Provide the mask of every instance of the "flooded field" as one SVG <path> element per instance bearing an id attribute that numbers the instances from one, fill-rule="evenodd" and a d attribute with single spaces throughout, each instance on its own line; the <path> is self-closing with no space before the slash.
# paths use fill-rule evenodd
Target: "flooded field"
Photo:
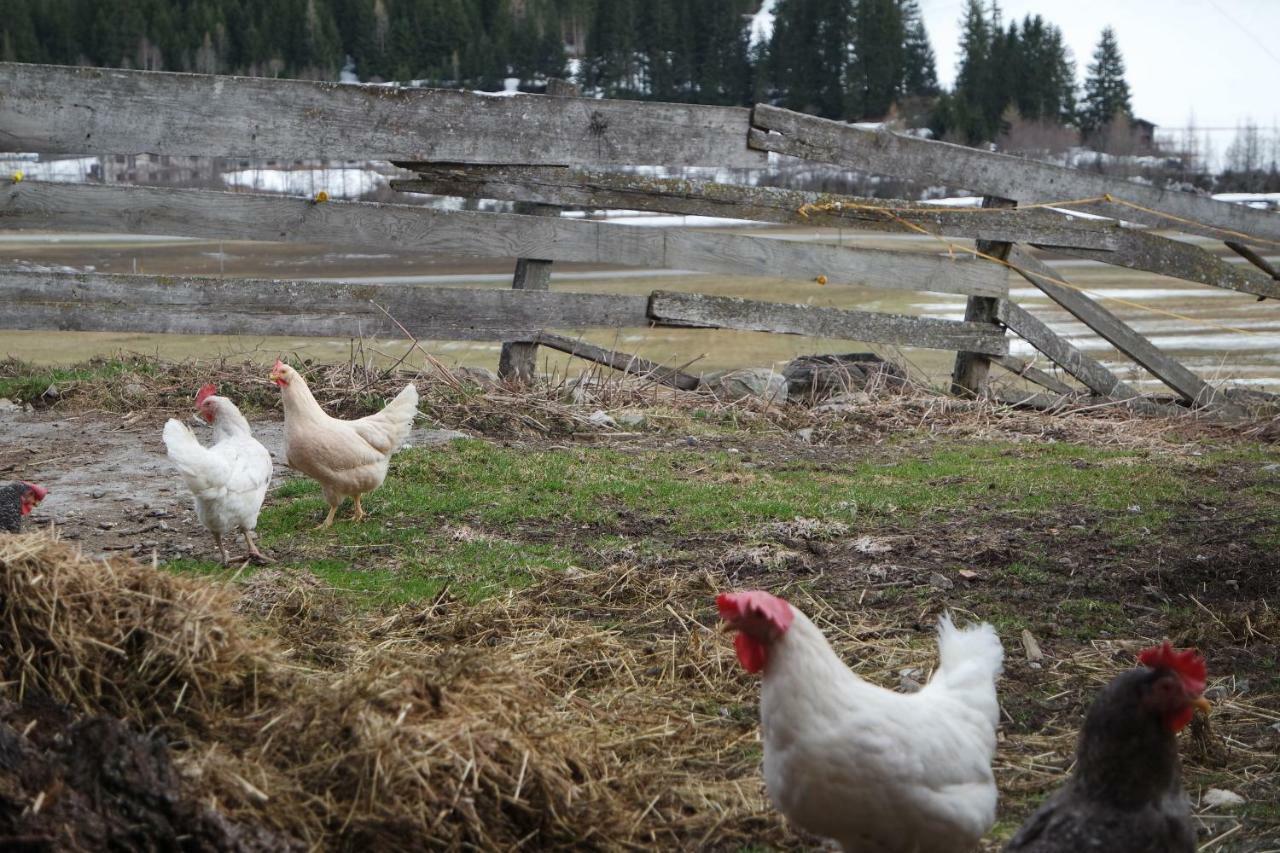
<path id="1" fill-rule="evenodd" d="M 511 262 L 435 256 L 430 258 L 309 246 L 109 235 L 0 232 L 0 263 L 116 273 L 191 274 L 503 288 L 510 286 Z M 1280 305 L 1247 295 L 1085 261 L 1049 258 L 1050 264 L 1069 281 L 1090 291 L 1127 322 L 1210 381 L 1231 381 L 1280 392 Z M 655 289 L 696 291 L 758 299 L 961 319 L 964 297 L 926 293 L 907 293 L 797 281 L 557 264 L 551 287 L 562 291 L 645 293 Z M 927 381 L 938 383 L 950 372 L 952 353 L 757 333 L 676 329 L 586 330 L 584 339 L 697 372 L 734 366 L 779 366 L 798 354 L 871 349 L 907 362 Z M 346 339 L 217 337 L 0 331 L 0 353 L 43 363 L 69 363 L 121 351 L 154 353 L 173 358 L 247 354 L 268 361 L 285 352 L 325 360 L 347 360 L 354 344 Z M 1012 296 L 1060 333 L 1140 386 L 1154 391 L 1160 384 L 1054 305 L 1021 278 L 1011 275 Z M 933 253 L 946 250 L 938 240 L 919 236 L 760 227 L 744 229 L 756 235 Z M 432 353 L 449 365 L 496 367 L 499 343 L 423 342 Z M 404 354 L 405 341 L 365 340 L 364 352 L 391 359 Z M 545 370 L 574 373 L 584 364 L 544 350 Z M 1242 262 L 1223 248 L 1206 240 L 1202 244 L 1232 262 Z M 1013 353 L 1033 357 L 1030 347 L 1015 339 Z"/>

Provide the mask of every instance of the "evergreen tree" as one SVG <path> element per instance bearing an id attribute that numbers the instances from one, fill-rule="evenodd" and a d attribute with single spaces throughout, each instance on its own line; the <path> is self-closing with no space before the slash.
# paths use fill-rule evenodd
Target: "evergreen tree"
<path id="1" fill-rule="evenodd" d="M 968 0 L 962 24 L 961 57 L 952 99 L 949 105 L 949 124 L 945 126 L 945 131 L 952 131 L 971 144 L 992 138 L 994 127 L 986 118 L 985 103 L 992 86 L 991 48 L 992 44 L 992 28 L 980 0 Z"/>
<path id="2" fill-rule="evenodd" d="M 774 31 L 769 50 L 771 76 L 781 105 L 791 109 L 831 118 L 846 118 L 847 112 L 846 81 L 852 46 L 853 0 L 779 0 L 775 9 Z"/>
<path id="3" fill-rule="evenodd" d="M 934 52 L 929 41 L 917 0 L 900 0 L 900 6 L 903 29 L 903 69 L 901 85 L 901 94 L 909 96 L 929 96 L 938 94 L 939 90 Z"/>
<path id="4" fill-rule="evenodd" d="M 1114 30 L 1108 27 L 1103 30 L 1084 84 L 1084 99 L 1080 111 L 1080 125 L 1086 135 L 1092 135 L 1104 129 L 1119 114 L 1132 118 L 1129 87 L 1125 78 L 1125 69 Z"/>
<path id="5" fill-rule="evenodd" d="M 848 77 L 848 114 L 855 117 L 879 119 L 885 116 L 901 91 L 905 65 L 905 31 L 902 10 L 897 0 L 856 0 L 852 30 L 853 36 L 852 60 Z"/>

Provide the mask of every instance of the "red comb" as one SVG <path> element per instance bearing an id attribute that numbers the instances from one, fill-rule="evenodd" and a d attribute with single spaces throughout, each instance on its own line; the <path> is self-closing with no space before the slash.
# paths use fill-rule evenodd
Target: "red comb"
<path id="1" fill-rule="evenodd" d="M 717 597 L 717 605 L 721 619 L 730 620 L 754 613 L 768 618 L 781 631 L 785 631 L 790 625 L 794 617 L 793 611 L 786 601 L 767 592 L 756 590 L 737 593 L 720 593 Z"/>
<path id="2" fill-rule="evenodd" d="M 199 389 L 195 399 L 196 405 L 200 405 L 206 399 L 211 396 L 216 395 L 218 390 L 216 385 L 212 383 L 208 383 Z"/>
<path id="3" fill-rule="evenodd" d="M 1147 667 L 1155 669 L 1171 669 L 1179 675 L 1185 689 L 1193 696 L 1199 696 L 1204 690 L 1207 679 L 1207 668 L 1205 660 L 1195 649 L 1176 651 L 1167 639 L 1162 646 L 1152 647 L 1141 651 L 1138 656 L 1139 662 Z"/>
<path id="4" fill-rule="evenodd" d="M 278 358 L 273 367 L 273 370 L 280 370 L 285 366 L 281 359 Z"/>
<path id="5" fill-rule="evenodd" d="M 37 502 L 41 501 L 48 495 L 48 490 L 40 485 L 24 481 L 24 485 L 28 487 L 34 495 Z"/>

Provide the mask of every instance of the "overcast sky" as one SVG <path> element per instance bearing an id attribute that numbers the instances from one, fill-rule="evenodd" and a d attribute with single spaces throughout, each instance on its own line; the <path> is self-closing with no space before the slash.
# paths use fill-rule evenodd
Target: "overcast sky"
<path id="1" fill-rule="evenodd" d="M 1061 28 L 1077 63 L 1077 78 L 1082 82 L 1103 26 L 1114 27 L 1124 57 L 1135 114 L 1166 128 L 1184 127 L 1192 113 L 1199 127 L 1232 127 L 1248 119 L 1267 129 L 1280 123 L 1280 0 L 1000 0 L 1005 23 L 1038 13 Z M 967 4 L 961 0 L 919 0 L 937 58 L 940 83 L 949 87 L 954 80 L 960 34 L 960 18 Z M 1233 133 L 1214 133 L 1214 145 L 1221 146 L 1231 141 Z"/>

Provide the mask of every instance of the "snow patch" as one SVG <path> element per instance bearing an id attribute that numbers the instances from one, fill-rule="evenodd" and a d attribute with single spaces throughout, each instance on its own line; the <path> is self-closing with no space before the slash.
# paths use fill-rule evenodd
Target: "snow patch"
<path id="1" fill-rule="evenodd" d="M 221 177 L 226 186 L 264 192 L 311 197 L 322 191 L 332 198 L 357 199 L 386 185 L 389 180 L 387 176 L 369 169 L 341 167 L 337 168 L 286 170 L 272 169 L 249 169 L 224 173 Z"/>
<path id="2" fill-rule="evenodd" d="M 749 26 L 749 46 L 754 47 L 760 44 L 766 44 L 771 41 L 774 29 L 776 0 L 763 0 L 761 7 L 751 18 Z"/>

